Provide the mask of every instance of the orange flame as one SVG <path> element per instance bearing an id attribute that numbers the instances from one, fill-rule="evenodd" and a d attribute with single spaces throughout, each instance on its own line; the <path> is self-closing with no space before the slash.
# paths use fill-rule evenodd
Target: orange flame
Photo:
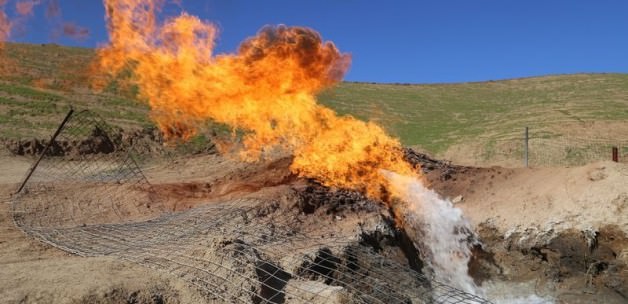
<path id="1" fill-rule="evenodd" d="M 148 102 L 152 110 L 152 117 L 160 128 L 169 136 L 190 137 L 195 131 L 198 124 L 209 119 L 245 131 L 241 156 L 248 160 L 255 160 L 278 147 L 295 155 L 290 169 L 298 175 L 317 179 L 326 185 L 360 190 L 372 197 L 383 198 L 388 193 L 386 180 L 382 175 L 382 169 L 416 177 L 415 171 L 404 161 L 400 143 L 386 134 L 384 130 L 374 123 L 361 121 L 349 116 L 340 116 L 316 102 L 315 94 L 340 82 L 350 63 L 350 56 L 339 52 L 333 43 L 323 41 L 316 31 L 303 27 L 267 26 L 261 29 L 257 35 L 244 41 L 236 54 L 213 55 L 214 43 L 217 33 L 216 26 L 185 13 L 158 25 L 156 14 L 162 3 L 149 0 L 104 0 L 107 15 L 110 44 L 98 50 L 98 68 L 113 77 L 132 70 L 131 81 L 139 87 L 140 98 Z"/>

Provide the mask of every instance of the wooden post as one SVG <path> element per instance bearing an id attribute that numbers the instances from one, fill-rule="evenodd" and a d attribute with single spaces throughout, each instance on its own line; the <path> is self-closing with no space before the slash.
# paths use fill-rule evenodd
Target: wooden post
<path id="1" fill-rule="evenodd" d="M 525 127 L 524 142 L 524 165 L 527 169 L 529 162 L 529 153 L 528 155 L 529 149 L 529 131 L 528 127 Z"/>
<path id="2" fill-rule="evenodd" d="M 49 149 L 56 138 L 62 130 L 65 125 L 73 113 L 74 111 L 71 106 L 69 111 L 57 129 L 55 133 L 54 133 L 37 160 L 32 166 L 29 171 L 16 193 L 20 193 L 23 189 L 25 185 Z"/>
<path id="3" fill-rule="evenodd" d="M 614 146 L 612 148 L 612 160 L 613 162 L 617 162 L 619 161 L 618 156 L 618 147 Z"/>

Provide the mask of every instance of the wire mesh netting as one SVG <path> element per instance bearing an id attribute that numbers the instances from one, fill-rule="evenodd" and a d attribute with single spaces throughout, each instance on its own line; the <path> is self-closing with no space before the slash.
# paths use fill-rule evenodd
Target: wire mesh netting
<path id="1" fill-rule="evenodd" d="M 565 132 L 559 133 L 549 133 L 545 131 L 538 131 L 531 127 L 527 144 L 528 156 L 528 165 L 534 167 L 579 166 L 601 161 L 611 161 L 613 157 L 613 148 L 617 148 L 617 162 L 628 163 L 628 138 L 621 136 L 612 137 L 607 134 L 582 134 Z M 523 129 L 516 133 L 492 138 L 480 138 L 475 140 L 481 145 L 468 144 L 466 152 L 466 159 L 452 159 L 458 163 L 479 166 L 489 166 L 498 165 L 512 167 L 520 167 L 525 166 L 525 152 L 526 142 Z"/>
<path id="2" fill-rule="evenodd" d="M 393 258 L 382 249 L 365 241 L 362 233 L 367 225 L 381 230 L 381 215 L 375 212 L 357 211 L 355 219 L 344 219 L 349 224 L 342 226 L 308 224 L 309 218 L 293 208 L 282 208 L 287 203 L 277 199 L 247 198 L 225 199 L 182 211 L 173 212 L 164 198 L 159 196 L 129 152 L 117 150 L 109 135 L 110 129 L 102 119 L 89 111 L 74 113 L 51 144 L 13 202 L 13 213 L 15 224 L 28 234 L 63 250 L 82 256 L 113 256 L 175 275 L 195 286 L 207 297 L 208 302 L 225 303 L 489 303 L 481 298 L 427 278 L 419 271 Z"/>
<path id="3" fill-rule="evenodd" d="M 569 135 L 553 138 L 533 138 L 529 140 L 529 152 L 532 163 L 537 166 L 550 166 L 554 165 L 573 166 L 583 165 L 599 161 L 608 161 L 612 160 L 613 147 L 617 148 L 619 152 L 617 161 L 621 162 L 628 163 L 628 140 L 615 139 L 609 138 L 587 138 L 568 136 Z"/>

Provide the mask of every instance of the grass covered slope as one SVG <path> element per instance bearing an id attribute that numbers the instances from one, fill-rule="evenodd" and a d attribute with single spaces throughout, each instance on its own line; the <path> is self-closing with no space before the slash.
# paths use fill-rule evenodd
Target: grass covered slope
<path id="1" fill-rule="evenodd" d="M 457 160 L 470 150 L 476 151 L 472 158 L 482 157 L 488 159 L 499 149 L 502 140 L 518 140 L 522 135 L 524 126 L 530 126 L 533 137 L 550 138 L 568 134 L 585 138 L 607 137 L 628 139 L 628 74 L 577 74 L 470 83 L 417 85 L 358 83 L 347 82 L 320 94 L 320 102 L 343 114 L 349 114 L 365 120 L 372 120 L 382 125 L 392 134 L 399 137 L 404 144 L 417 147 L 427 152 Z M 9 69 L 10 73 L 0 76 L 0 137 L 10 138 L 47 137 L 71 105 L 92 110 L 102 115 L 113 125 L 125 128 L 138 128 L 150 125 L 147 105 L 136 101 L 131 92 L 122 95 L 114 83 L 100 93 L 89 89 L 88 68 L 94 54 L 94 50 L 48 45 L 7 44 L 5 52 L 14 64 Z M 520 146 L 519 141 L 511 145 Z"/>
<path id="2" fill-rule="evenodd" d="M 433 153 L 443 153 L 452 145 L 470 141 L 521 137 L 525 126 L 532 127 L 538 135 L 543 131 L 549 135 L 561 132 L 563 127 L 584 126 L 591 121 L 622 122 L 628 121 L 628 74 L 578 74 L 471 83 L 420 85 L 400 85 L 353 83 L 345 83 L 321 95 L 321 101 L 343 113 L 349 113 L 362 118 L 380 122 L 392 133 L 399 136 L 405 145 L 417 145 Z"/>
<path id="3" fill-rule="evenodd" d="M 90 49 L 66 47 L 55 45 L 8 44 L 5 45 L 2 55 L 10 58 L 7 73 L 0 75 L 0 138 L 9 138 L 13 139 L 39 137 L 46 138 L 53 132 L 71 105 L 83 109 L 89 108 L 107 119 L 112 125 L 127 128 L 138 128 L 150 125 L 147 106 L 137 102 L 132 97 L 119 94 L 114 86 L 107 88 L 102 92 L 95 92 L 89 88 L 88 69 L 95 52 Z"/>

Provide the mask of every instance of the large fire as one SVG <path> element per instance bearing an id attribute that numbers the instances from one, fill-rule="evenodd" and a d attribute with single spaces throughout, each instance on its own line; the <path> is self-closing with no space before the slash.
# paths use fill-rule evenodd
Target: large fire
<path id="1" fill-rule="evenodd" d="M 374 123 L 361 121 L 349 116 L 339 116 L 331 110 L 318 104 L 315 97 L 318 92 L 339 83 L 350 65 L 350 55 L 340 53 L 333 43 L 323 41 L 318 33 L 311 29 L 302 27 L 266 26 L 255 36 L 244 41 L 235 54 L 214 55 L 213 51 L 217 30 L 214 25 L 187 14 L 167 19 L 161 25 L 156 17 L 161 1 L 144 0 L 105 0 L 110 43 L 98 51 L 98 68 L 112 77 L 132 72 L 131 81 L 138 86 L 141 99 L 148 102 L 152 110 L 152 117 L 167 136 L 189 137 L 195 133 L 200 122 L 211 120 L 245 132 L 241 157 L 248 160 L 258 159 L 268 151 L 279 148 L 294 154 L 291 170 L 299 175 L 316 179 L 327 185 L 360 190 L 373 197 L 382 198 L 389 192 L 386 179 L 382 174 L 382 169 L 405 175 L 416 176 L 415 171 L 404 160 L 400 143 Z"/>

